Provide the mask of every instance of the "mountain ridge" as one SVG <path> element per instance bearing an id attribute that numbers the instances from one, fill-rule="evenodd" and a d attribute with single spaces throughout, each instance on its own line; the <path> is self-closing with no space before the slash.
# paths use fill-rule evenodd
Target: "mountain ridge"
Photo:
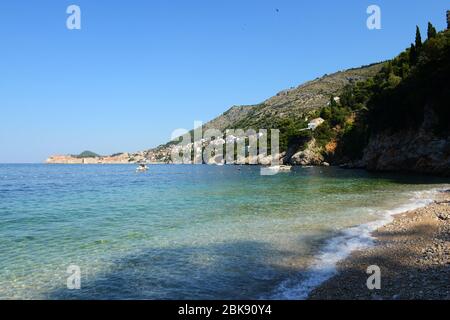
<path id="1" fill-rule="evenodd" d="M 285 89 L 270 97 L 258 104 L 250 105 L 234 105 L 220 115 L 207 122 L 203 126 L 203 130 L 214 128 L 222 131 L 232 128 L 240 128 L 240 124 L 245 125 L 247 130 L 250 123 L 254 125 L 256 130 L 262 128 L 262 125 L 269 125 L 260 121 L 275 114 L 274 119 L 285 119 L 292 115 L 297 114 L 299 110 L 304 114 L 312 111 L 316 111 L 325 104 L 330 95 L 337 94 L 347 84 L 365 79 L 376 74 L 382 68 L 383 62 L 372 64 L 340 71 L 308 81 L 293 88 Z M 92 157 L 84 160 L 70 155 L 52 155 L 46 161 L 46 163 L 79 164 L 138 163 L 147 160 L 151 162 L 168 162 L 170 155 L 170 147 L 177 142 L 170 141 L 156 147 L 132 153 L 123 153 L 110 156 L 106 156 Z M 267 129 L 275 127 L 271 125 Z"/>
<path id="2" fill-rule="evenodd" d="M 282 91 L 258 104 L 247 106 L 234 106 L 202 126 L 203 131 L 213 128 L 224 132 L 228 129 L 280 129 L 280 162 L 294 165 L 318 165 L 330 163 L 350 168 L 363 168 L 379 171 L 405 171 L 450 176 L 450 89 L 450 30 L 445 30 L 437 33 L 430 22 L 427 39 L 423 42 L 417 26 L 415 43 L 392 59 L 384 62 L 341 71 L 312 80 L 293 88 Z M 173 149 L 179 138 L 157 147 L 132 154 L 122 154 L 120 162 L 131 163 L 143 161 L 170 163 Z M 95 159 L 99 163 L 116 162 L 114 157 Z M 201 141 L 201 147 L 206 147 L 211 141 Z M 320 124 L 311 127 L 311 119 Z M 47 163 L 55 163 L 55 158 L 50 158 Z M 246 163 L 252 163 L 248 154 Z"/>

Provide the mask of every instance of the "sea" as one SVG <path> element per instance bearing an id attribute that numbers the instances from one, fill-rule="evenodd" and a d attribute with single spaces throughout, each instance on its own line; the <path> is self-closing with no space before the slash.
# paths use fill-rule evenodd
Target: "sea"
<path id="1" fill-rule="evenodd" d="M 269 176 L 262 174 L 259 166 L 151 165 L 146 173 L 137 173 L 135 165 L 78 165 L 0 164 L 0 299 L 288 299 L 306 299 L 309 292 L 336 273 L 336 263 L 354 251 L 374 245 L 371 231 L 393 220 L 393 215 L 430 204 L 439 191 L 450 188 L 450 180 L 436 177 L 371 172 L 330 167 L 297 167 L 292 171 Z"/>

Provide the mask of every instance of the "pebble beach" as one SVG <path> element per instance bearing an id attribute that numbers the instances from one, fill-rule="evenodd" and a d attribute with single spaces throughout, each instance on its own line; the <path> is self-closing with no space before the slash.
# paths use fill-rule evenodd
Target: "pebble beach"
<path id="1" fill-rule="evenodd" d="M 396 215 L 393 222 L 378 229 L 372 234 L 376 239 L 374 247 L 354 252 L 346 259 L 337 264 L 338 271 L 337 275 L 325 282 L 310 293 L 309 299 L 314 300 L 320 299 L 333 300 L 408 300 L 412 299 L 421 300 L 450 300 L 450 189 L 440 192 L 433 204 L 422 208 Z M 374 265 L 379 266 L 381 273 L 381 288 L 369 290 L 367 286 L 368 273 L 367 268 Z"/>

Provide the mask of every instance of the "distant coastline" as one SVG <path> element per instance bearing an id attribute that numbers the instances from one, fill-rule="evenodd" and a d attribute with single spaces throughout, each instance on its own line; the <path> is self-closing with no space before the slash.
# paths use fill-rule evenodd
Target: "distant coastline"
<path id="1" fill-rule="evenodd" d="M 124 153 L 123 155 L 117 156 L 93 157 L 81 158 L 69 155 L 55 155 L 48 158 L 44 163 L 51 164 L 127 164 L 137 162 L 137 161 L 130 162 L 130 158 L 128 154 Z"/>
<path id="2" fill-rule="evenodd" d="M 45 163 L 50 164 L 133 164 L 137 163 L 160 164 L 164 164 L 164 162 L 156 160 L 155 158 L 149 157 L 149 155 L 144 152 L 132 153 L 118 153 L 113 155 L 105 156 L 101 156 L 91 152 L 86 151 L 78 155 L 54 155 L 46 159 Z M 88 154 L 84 157 L 83 154 Z"/>

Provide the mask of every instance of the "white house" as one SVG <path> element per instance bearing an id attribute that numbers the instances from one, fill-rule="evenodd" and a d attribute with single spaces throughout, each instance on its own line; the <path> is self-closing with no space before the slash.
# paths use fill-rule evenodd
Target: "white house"
<path id="1" fill-rule="evenodd" d="M 319 117 L 320 118 L 316 118 L 312 120 L 308 123 L 308 129 L 313 130 L 314 130 L 322 124 L 325 120 Z"/>

